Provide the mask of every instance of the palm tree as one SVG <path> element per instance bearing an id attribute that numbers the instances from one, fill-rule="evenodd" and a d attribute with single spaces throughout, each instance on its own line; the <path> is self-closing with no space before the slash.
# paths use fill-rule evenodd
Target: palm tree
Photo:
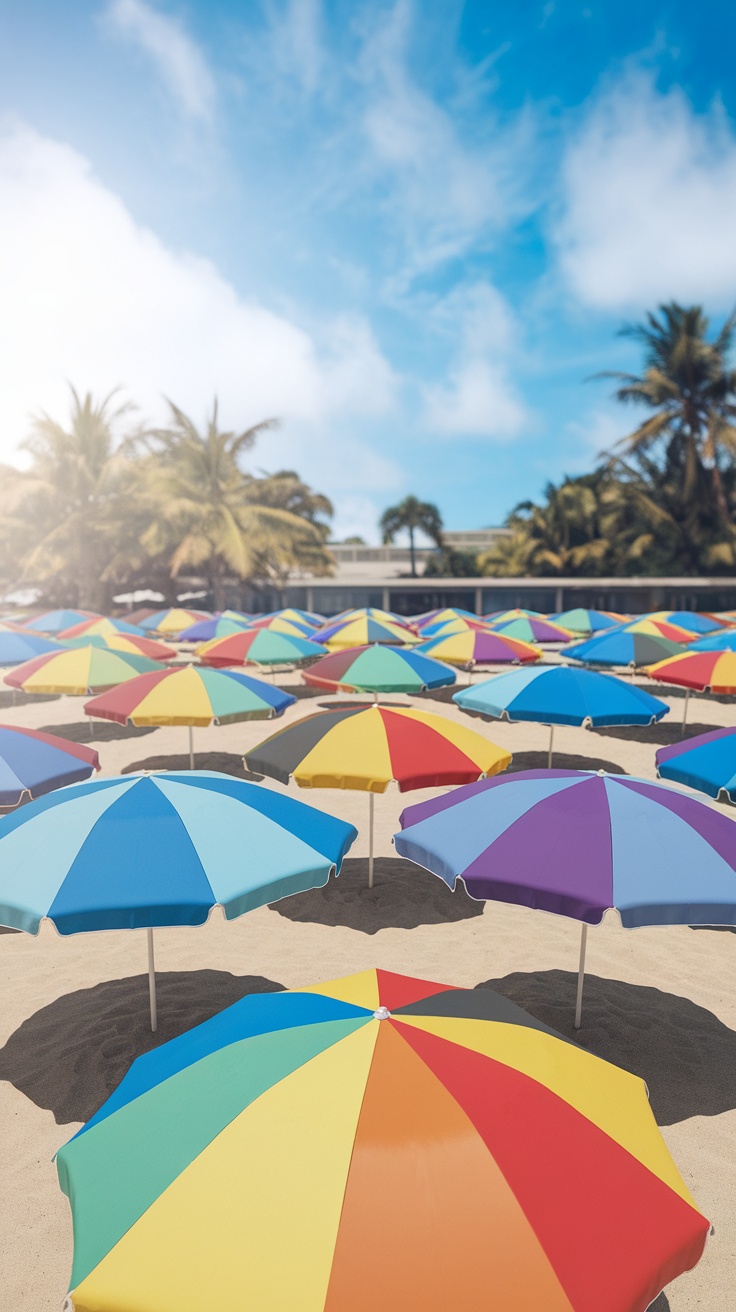
<path id="1" fill-rule="evenodd" d="M 410 548 L 411 570 L 412 577 L 416 577 L 415 541 L 415 532 L 420 531 L 439 547 L 442 547 L 442 521 L 439 510 L 434 504 L 423 502 L 412 496 L 407 496 L 401 503 L 386 510 L 379 521 L 384 543 L 392 543 L 399 532 L 408 531 Z"/>
<path id="2" fill-rule="evenodd" d="M 204 434 L 200 433 L 189 417 L 170 401 L 171 426 L 152 430 L 145 436 L 150 455 L 142 471 L 148 499 L 159 510 L 143 536 L 143 544 L 154 556 L 166 552 L 172 577 L 187 568 L 202 570 L 209 580 L 216 610 L 224 607 L 226 576 L 280 580 L 296 565 L 308 565 L 312 572 L 328 572 L 332 563 L 324 547 L 325 527 L 314 519 L 301 512 L 293 474 L 285 477 L 278 497 L 274 478 L 257 479 L 242 470 L 239 463 L 243 453 L 253 447 L 258 435 L 275 426 L 275 420 L 267 420 L 239 433 L 218 429 L 218 409 L 216 400 Z M 324 514 L 329 503 L 324 501 L 320 508 Z"/>
<path id="3" fill-rule="evenodd" d="M 16 559 L 22 560 L 21 577 L 24 582 L 43 584 L 47 595 L 66 603 L 96 609 L 103 608 L 110 566 L 116 552 L 116 537 L 130 510 L 131 463 L 125 442 L 118 441 L 114 428 L 131 407 L 126 404 L 114 404 L 115 392 L 96 403 L 89 392 L 82 398 L 72 386 L 71 417 L 67 428 L 43 412 L 33 420 L 31 434 L 22 446 L 32 456 L 29 470 L 7 470 L 4 478 L 1 515 L 4 526 L 15 525 Z"/>
<path id="4" fill-rule="evenodd" d="M 649 453 L 659 443 L 681 446 L 684 457 L 684 495 L 687 500 L 694 495 L 700 465 L 709 470 L 713 502 L 722 528 L 730 524 L 731 519 L 723 484 L 721 464 L 724 458 L 730 461 L 736 453 L 736 370 L 729 367 L 727 358 L 736 332 L 736 313 L 732 314 L 712 340 L 708 338 L 709 322 L 700 306 L 683 307 L 674 302 L 659 307 L 659 316 L 649 313 L 644 323 L 626 326 L 621 332 L 638 340 L 644 347 L 644 372 L 640 375 L 616 372 L 601 375 L 621 382 L 614 395 L 621 401 L 645 406 L 651 413 L 634 431 L 618 443 L 619 453 Z"/>

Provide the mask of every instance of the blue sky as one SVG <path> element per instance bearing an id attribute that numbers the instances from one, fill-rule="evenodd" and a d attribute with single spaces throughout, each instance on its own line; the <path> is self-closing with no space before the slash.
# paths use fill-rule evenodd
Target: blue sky
<path id="1" fill-rule="evenodd" d="M 584 471 L 633 421 L 589 375 L 606 368 L 636 368 L 636 350 L 616 329 L 665 299 L 703 302 L 716 321 L 736 303 L 736 98 L 732 68 L 736 11 L 732 4 L 646 3 L 635 0 L 416 1 L 222 0 L 0 1 L 0 454 L 10 460 L 36 408 L 64 416 L 66 379 L 99 395 L 119 385 L 140 405 L 140 418 L 160 418 L 164 393 L 201 421 L 216 392 L 226 424 L 241 427 L 276 414 L 283 426 L 260 441 L 253 461 L 264 468 L 293 467 L 336 501 L 336 531 L 374 538 L 380 510 L 410 491 L 438 503 L 448 528 L 498 523 L 519 499 L 538 495 L 547 479 Z"/>

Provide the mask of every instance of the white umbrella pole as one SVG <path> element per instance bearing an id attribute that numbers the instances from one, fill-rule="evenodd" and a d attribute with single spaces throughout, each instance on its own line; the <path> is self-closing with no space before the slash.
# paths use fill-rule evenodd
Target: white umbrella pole
<path id="1" fill-rule="evenodd" d="M 368 876 L 368 887 L 372 889 L 374 880 L 374 792 L 369 792 L 369 853 Z"/>
<path id="2" fill-rule="evenodd" d="M 682 729 L 684 731 L 686 727 L 687 723 L 687 718 L 688 706 L 691 690 L 686 688 L 683 712 Z"/>
<path id="3" fill-rule="evenodd" d="M 157 1008 L 153 934 L 153 929 L 149 927 L 147 931 L 148 959 L 149 993 L 151 1031 L 157 1032 Z"/>
<path id="4" fill-rule="evenodd" d="M 189 745 L 189 767 L 192 771 L 195 768 L 194 763 L 193 730 L 193 725 L 188 725 Z"/>
<path id="5" fill-rule="evenodd" d="M 583 923 L 581 933 L 580 955 L 576 999 L 574 1028 L 579 1029 L 581 1025 L 582 1005 L 585 965 L 588 924 Z"/>
<path id="6" fill-rule="evenodd" d="M 548 768 L 552 768 L 553 753 L 554 725 L 550 725 L 550 735 L 548 751 Z"/>

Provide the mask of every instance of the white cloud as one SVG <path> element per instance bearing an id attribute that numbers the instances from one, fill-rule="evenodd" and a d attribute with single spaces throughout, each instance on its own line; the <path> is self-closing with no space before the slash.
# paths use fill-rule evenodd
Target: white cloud
<path id="1" fill-rule="evenodd" d="M 571 472 L 590 472 L 592 462 L 598 465 L 605 453 L 611 452 L 619 441 L 634 427 L 636 422 L 632 417 L 633 413 L 622 415 L 620 406 L 618 411 L 595 406 L 579 419 L 571 421 L 567 424 L 567 430 L 576 441 L 578 448 L 577 454 L 566 461 L 565 469 Z"/>
<path id="2" fill-rule="evenodd" d="M 479 137 L 477 113 L 468 114 L 471 127 L 466 133 L 463 115 L 450 113 L 414 81 L 406 64 L 413 10 L 407 0 L 398 0 L 388 15 L 382 13 L 375 30 L 366 38 L 359 68 L 366 90 L 363 124 L 373 166 L 389 183 L 385 204 L 391 209 L 397 229 L 403 229 L 406 252 L 405 278 L 409 279 L 463 253 L 477 239 L 484 243 L 527 207 L 522 195 L 533 130 L 530 115 L 521 112 L 509 128 L 503 128 L 489 116 L 487 103 L 465 107 L 482 111 L 483 130 Z M 467 98 L 468 70 L 454 70 Z"/>
<path id="3" fill-rule="evenodd" d="M 736 211 L 736 138 L 719 106 L 698 117 L 679 88 L 661 96 L 644 75 L 633 75 L 605 92 L 595 103 L 578 136 L 570 143 L 563 166 L 564 209 L 556 234 L 563 273 L 576 296 L 586 304 L 607 309 L 642 308 L 663 300 L 703 301 L 720 308 L 730 307 L 736 297 L 736 245 L 733 216 Z"/>
<path id="4" fill-rule="evenodd" d="M 215 83 L 202 52 L 177 19 L 161 13 L 143 0 L 111 0 L 103 14 L 111 28 L 120 36 L 133 42 L 149 57 L 166 89 L 185 115 L 194 119 L 210 120 L 212 116 L 215 102 Z"/>
<path id="5" fill-rule="evenodd" d="M 305 94 L 312 94 L 317 90 L 324 64 L 324 54 L 321 35 L 321 9 L 320 0 L 289 0 L 284 8 L 271 14 L 271 32 L 272 40 L 269 50 L 269 60 L 277 72 L 290 79 L 295 78 Z"/>
<path id="6" fill-rule="evenodd" d="M 436 324 L 456 345 L 456 355 L 445 382 L 425 389 L 425 410 L 427 426 L 436 433 L 507 440 L 517 436 L 528 423 L 528 412 L 512 380 L 510 367 L 516 348 L 516 329 L 510 309 L 501 294 L 488 283 L 479 283 L 452 293 L 437 306 L 434 313 Z"/>
<path id="7" fill-rule="evenodd" d="M 0 128 L 0 362 L 0 458 L 9 458 L 28 429 L 28 413 L 44 409 L 63 418 L 68 410 L 68 381 L 99 396 L 121 384 L 151 419 L 164 417 L 163 393 L 200 422 L 218 394 L 223 424 L 242 427 L 273 414 L 285 420 L 283 429 L 264 438 L 257 457 L 270 468 L 291 463 L 320 487 L 385 487 L 400 477 L 392 460 L 381 460 L 356 436 L 365 417 L 388 414 L 394 404 L 394 378 L 367 325 L 360 317 L 342 318 L 306 331 L 300 324 L 240 296 L 209 261 L 167 248 L 154 233 L 138 225 L 118 197 L 96 179 L 88 162 L 70 147 L 45 138 L 17 122 Z"/>

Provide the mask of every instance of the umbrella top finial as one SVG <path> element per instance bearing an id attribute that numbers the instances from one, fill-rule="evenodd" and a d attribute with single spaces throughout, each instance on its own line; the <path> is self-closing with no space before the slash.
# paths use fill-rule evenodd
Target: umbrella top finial
<path id="1" fill-rule="evenodd" d="M 384 1020 L 391 1017 L 391 1012 L 385 1006 L 381 1006 L 372 1013 L 375 1020 Z"/>

